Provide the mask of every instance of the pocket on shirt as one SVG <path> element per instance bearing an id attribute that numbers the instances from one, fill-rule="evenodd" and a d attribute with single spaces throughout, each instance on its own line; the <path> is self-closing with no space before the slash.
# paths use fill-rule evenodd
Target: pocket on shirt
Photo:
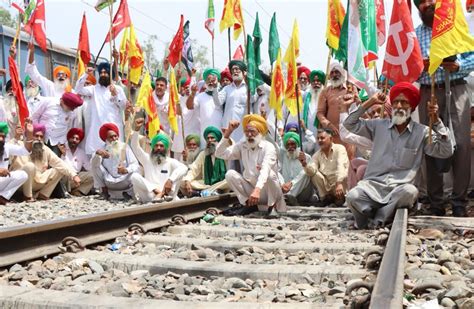
<path id="1" fill-rule="evenodd" d="M 407 148 L 403 147 L 400 153 L 398 160 L 397 165 L 402 168 L 408 168 L 412 167 L 415 161 L 417 154 L 418 150 L 417 149 Z"/>

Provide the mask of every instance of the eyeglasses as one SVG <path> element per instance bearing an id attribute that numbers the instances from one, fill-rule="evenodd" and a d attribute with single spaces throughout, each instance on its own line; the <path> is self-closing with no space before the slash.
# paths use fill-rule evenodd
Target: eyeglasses
<path id="1" fill-rule="evenodd" d="M 255 129 L 251 128 L 247 129 L 244 130 L 245 135 L 249 135 L 254 136 L 258 135 L 259 131 Z"/>
<path id="2" fill-rule="evenodd" d="M 304 81 L 302 80 L 307 80 L 309 79 L 305 77 L 301 77 L 298 79 Z"/>

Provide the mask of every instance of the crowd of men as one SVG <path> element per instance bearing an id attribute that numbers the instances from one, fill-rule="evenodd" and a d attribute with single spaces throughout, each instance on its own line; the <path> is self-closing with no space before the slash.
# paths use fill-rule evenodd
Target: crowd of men
<path id="1" fill-rule="evenodd" d="M 180 80 L 179 133 L 173 133 L 168 119 L 169 99 L 168 80 L 166 75 L 154 78 L 153 99 L 161 125 L 158 132 L 149 132 L 148 117 L 145 112 L 133 106 L 140 85 L 129 85 L 116 74 L 116 64 L 102 63 L 95 68 L 90 68 L 72 84 L 70 69 L 62 66 L 55 67 L 52 81 L 41 75 L 35 63 L 34 45 L 30 43 L 24 90 L 30 115 L 23 126 L 19 124 L 17 104 L 9 82 L 6 86 L 6 94 L 0 107 L 0 204 L 6 205 L 14 196 L 29 202 L 60 196 L 97 194 L 104 199 L 134 199 L 143 203 L 235 192 L 240 204 L 228 213 L 243 214 L 258 210 L 284 214 L 288 205 L 347 206 L 353 212 L 356 228 L 383 226 L 391 221 L 397 208 L 411 208 L 419 199 L 429 205 L 431 214 L 444 216 L 450 203 L 453 216 L 466 216 L 471 164 L 471 98 L 466 79 L 474 69 L 474 52 L 459 55 L 452 61 L 445 61 L 435 75 L 435 100 L 431 100 L 431 81 L 425 69 L 416 85 L 402 81 L 394 85 L 384 82 L 370 89 L 359 89 L 348 79 L 345 69 L 336 61 L 329 66 L 328 76 L 320 70 L 310 70 L 301 64 L 298 68 L 298 84 L 303 104 L 299 117 L 284 109 L 284 119 L 276 119 L 275 111 L 269 107 L 270 82 L 258 86 L 256 95 L 250 98 L 251 114 L 247 114 L 246 64 L 239 60 L 232 60 L 224 71 L 211 68 L 204 70 L 201 81 L 193 83 L 190 75 Z M 423 22 L 416 30 L 424 57 L 428 58 L 433 11 L 429 1 L 421 1 L 418 6 Z M 445 101 L 444 70 L 450 71 L 452 102 Z M 448 165 L 449 175 L 439 167 Z M 444 186 L 444 180 L 450 180 L 451 188 Z M 262 73 L 264 81 L 270 79 Z"/>

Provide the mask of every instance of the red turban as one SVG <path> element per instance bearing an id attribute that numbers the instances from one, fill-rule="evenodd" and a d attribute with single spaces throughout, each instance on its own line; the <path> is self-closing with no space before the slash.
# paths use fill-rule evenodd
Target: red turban
<path id="1" fill-rule="evenodd" d="M 67 136 L 67 138 L 68 140 L 74 136 L 74 135 L 78 135 L 81 142 L 83 140 L 84 136 L 84 131 L 80 128 L 72 128 L 68 131 Z"/>
<path id="2" fill-rule="evenodd" d="M 113 123 L 105 123 L 100 127 L 99 134 L 100 138 L 104 141 L 106 141 L 107 137 L 109 131 L 114 131 L 118 136 L 119 134 L 119 130 L 117 126 Z"/>
<path id="3" fill-rule="evenodd" d="M 227 68 L 220 73 L 221 75 L 221 81 L 224 78 L 226 78 L 230 80 L 231 82 L 232 80 L 232 76 L 229 70 Z"/>
<path id="4" fill-rule="evenodd" d="M 44 135 L 46 131 L 46 128 L 44 124 L 43 124 L 38 123 L 33 125 L 33 134 L 37 133 L 38 132 L 42 132 L 43 134 Z"/>
<path id="5" fill-rule="evenodd" d="M 393 103 L 396 97 L 402 94 L 407 98 L 411 107 L 411 108 L 413 112 L 418 105 L 420 100 L 420 94 L 419 89 L 414 86 L 413 84 L 406 82 L 401 82 L 396 84 L 391 88 L 390 93 L 390 101 Z"/>
<path id="6" fill-rule="evenodd" d="M 60 72 L 64 72 L 66 74 L 67 78 L 70 78 L 71 74 L 70 69 L 68 67 L 59 65 L 54 68 L 53 73 L 54 78 L 56 78 L 58 73 Z"/>
<path id="7" fill-rule="evenodd" d="M 65 92 L 62 96 L 61 98 L 64 104 L 72 110 L 82 105 L 84 103 L 83 102 L 82 98 L 78 95 L 74 93 L 70 92 Z"/>
<path id="8" fill-rule="evenodd" d="M 297 72 L 298 79 L 302 73 L 306 73 L 305 74 L 309 80 L 311 72 L 307 67 L 303 66 L 299 66 L 301 67 L 298 67 Z"/>

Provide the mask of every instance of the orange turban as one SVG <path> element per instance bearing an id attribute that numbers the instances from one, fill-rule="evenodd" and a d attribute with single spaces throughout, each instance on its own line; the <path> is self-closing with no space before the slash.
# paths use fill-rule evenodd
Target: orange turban
<path id="1" fill-rule="evenodd" d="M 251 126 L 256 128 L 262 135 L 266 135 L 268 131 L 268 128 L 266 119 L 259 115 L 255 114 L 249 114 L 244 116 L 242 124 L 244 129 L 248 126 Z"/>
<path id="2" fill-rule="evenodd" d="M 93 75 L 89 74 L 88 74 L 87 78 L 85 79 L 89 82 L 94 85 L 96 85 L 97 82 L 95 77 Z"/>
<path id="3" fill-rule="evenodd" d="M 68 67 L 59 65 L 60 66 L 56 66 L 53 71 L 53 77 L 56 78 L 57 74 L 62 71 L 63 72 L 66 74 L 67 78 L 70 78 L 71 74 L 70 69 Z"/>

